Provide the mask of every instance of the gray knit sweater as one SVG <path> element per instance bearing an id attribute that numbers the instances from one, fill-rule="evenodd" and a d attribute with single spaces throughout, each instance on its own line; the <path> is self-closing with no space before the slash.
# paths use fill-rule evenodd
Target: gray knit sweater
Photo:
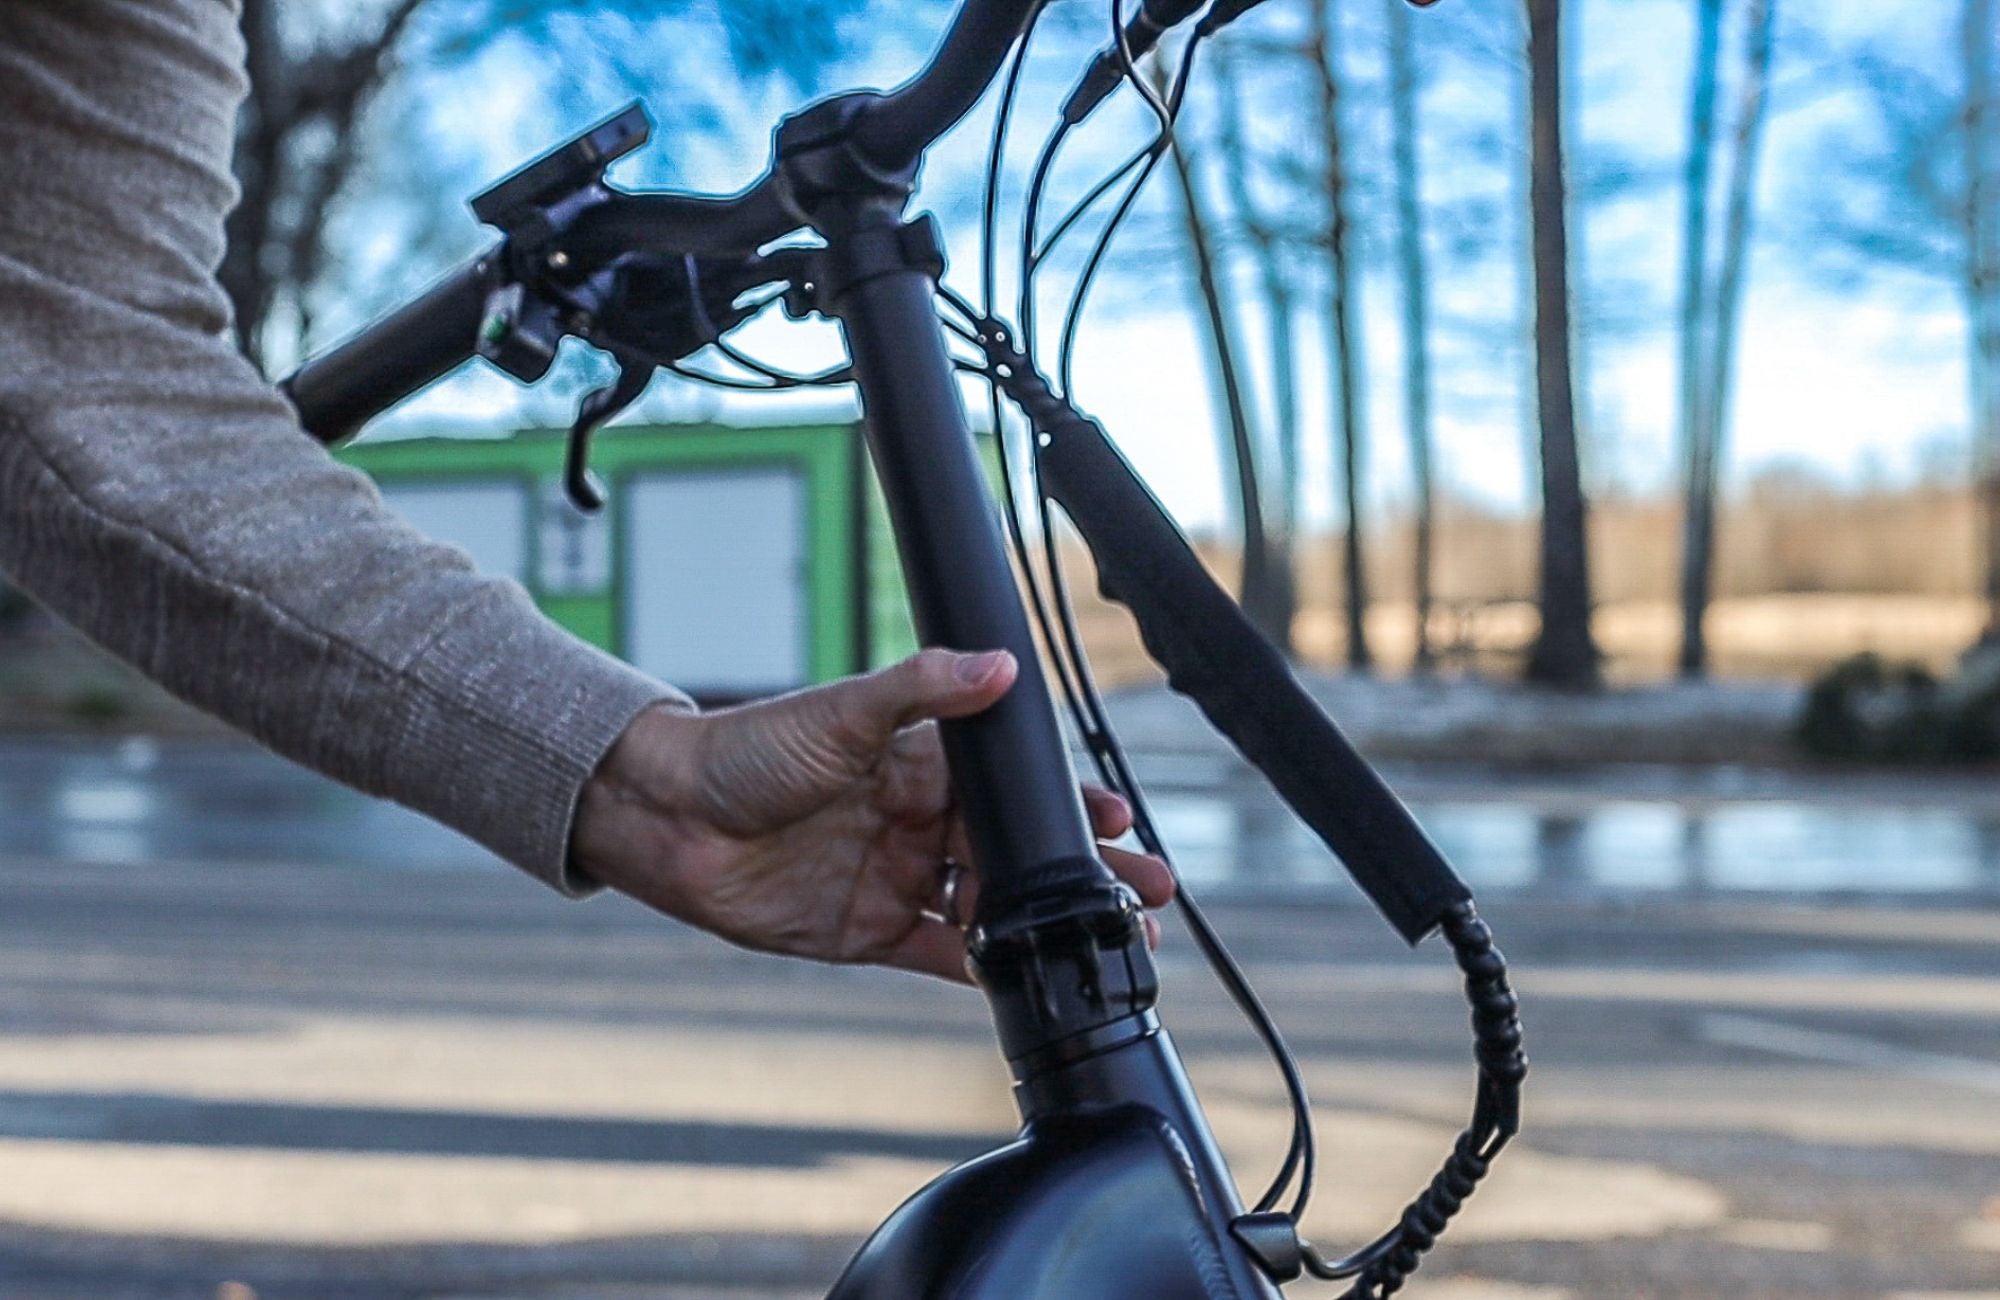
<path id="1" fill-rule="evenodd" d="M 427 541 L 386 509 L 366 479 L 337 465 L 297 425 L 289 407 L 227 341 L 228 307 L 214 277 L 234 188 L 228 169 L 236 111 L 244 88 L 235 0 L 0 0 L 0 569 L 50 608 L 181 696 L 235 724 L 277 751 L 370 793 L 393 798 L 460 830 L 560 889 L 580 889 L 565 863 L 570 824 L 581 785 L 633 716 L 653 702 L 686 698 L 573 638 L 541 617 L 518 585 L 476 574 L 462 552 Z"/>

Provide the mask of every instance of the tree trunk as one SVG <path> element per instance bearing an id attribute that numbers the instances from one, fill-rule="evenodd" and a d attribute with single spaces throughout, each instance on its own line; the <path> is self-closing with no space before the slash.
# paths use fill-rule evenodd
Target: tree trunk
<path id="1" fill-rule="evenodd" d="M 1268 527 L 1271 540 L 1271 597 L 1275 642 L 1288 658 L 1296 655 L 1291 626 L 1297 605 L 1293 552 L 1296 545 L 1299 492 L 1299 424 L 1297 406 L 1297 370 L 1294 343 L 1294 299 L 1279 234 L 1253 194 L 1251 148 L 1242 124 L 1241 84 L 1231 43 L 1216 41 L 1213 62 L 1219 89 L 1222 169 L 1237 219 L 1245 232 L 1264 299 L 1275 422 L 1276 491 L 1269 495 Z"/>
<path id="2" fill-rule="evenodd" d="M 1594 491 L 1601 484 L 1612 461 L 1596 442 L 1603 430 L 1598 425 L 1595 385 L 1590 253 L 1588 237 L 1589 195 L 1571 187 L 1566 189 L 1566 213 L 1571 309 L 1571 351 L 1579 458 L 1587 473 L 1586 490 Z M 1585 40 L 1582 21 L 1585 5 L 1574 0 L 1565 7 L 1560 62 L 1566 82 L 1563 90 L 1565 170 L 1581 170 L 1587 166 L 1587 146 L 1582 125 L 1589 114 L 1577 89 Z"/>
<path id="3" fill-rule="evenodd" d="M 1178 145 L 1169 151 L 1178 183 L 1185 236 L 1196 274 L 1210 359 L 1223 403 L 1229 433 L 1220 446 L 1236 481 L 1242 548 L 1241 603 L 1255 626 L 1275 640 L 1277 612 L 1272 597 L 1270 550 L 1258 485 L 1254 443 L 1237 360 L 1238 353 L 1223 298 L 1208 216 L 1186 151 Z"/>
<path id="4" fill-rule="evenodd" d="M 1684 507 L 1681 582 L 1682 637 L 1678 665 L 1682 676 L 1698 677 L 1707 670 L 1703 628 L 1711 564 L 1714 502 L 1706 491 L 1704 413 L 1710 381 L 1705 369 L 1710 353 L 1707 336 L 1713 320 L 1708 270 L 1708 217 L 1719 42 L 1724 0 L 1697 0 L 1697 27 L 1691 74 L 1689 133 L 1685 176 L 1679 351 L 1679 436 L 1682 450 Z"/>
<path id="5" fill-rule="evenodd" d="M 2000 21 L 1994 0 L 1965 0 L 1960 39 L 1965 81 L 1965 231 L 1970 353 L 1972 436 L 1983 523 L 1983 579 L 1988 611 L 1983 641 L 2000 641 L 2000 104 L 1995 98 L 1996 21 Z"/>
<path id="6" fill-rule="evenodd" d="M 1423 237 L 1416 70 L 1411 45 L 1411 19 L 1404 0 L 1385 0 L 1389 35 L 1390 87 L 1404 349 L 1405 423 L 1410 450 L 1414 503 L 1414 560 L 1415 672 L 1428 675 L 1435 666 L 1428 628 L 1432 607 L 1434 500 L 1430 399 L 1428 270 Z"/>
<path id="7" fill-rule="evenodd" d="M 1593 688 L 1599 680 L 1598 655 L 1590 627 L 1591 606 L 1586 535 L 1586 506 L 1577 451 L 1573 383 L 1571 371 L 1565 183 L 1562 146 L 1560 0 L 1527 0 L 1530 81 L 1531 185 L 1535 295 L 1536 394 L 1540 431 L 1542 510 L 1539 599 L 1541 626 L 1527 663 L 1527 676 L 1532 681 L 1574 689 Z"/>
<path id="8" fill-rule="evenodd" d="M 1350 252 L 1347 184 L 1340 117 L 1340 81 L 1334 0 L 1312 0 L 1310 42 L 1318 92 L 1323 142 L 1323 188 L 1328 220 L 1331 361 L 1340 434 L 1339 450 L 1346 521 L 1342 562 L 1345 590 L 1345 622 L 1348 668 L 1363 673 L 1373 665 L 1365 631 L 1366 595 L 1362 493 L 1363 433 L 1359 375 L 1358 286 Z"/>
<path id="9" fill-rule="evenodd" d="M 1733 388 L 1736 336 L 1754 216 L 1755 187 L 1765 118 L 1776 0 L 1748 0 L 1740 100 L 1734 127 L 1721 265 L 1710 296 L 1709 349 L 1702 373 L 1696 456 L 1689 489 L 1683 580 L 1684 632 L 1681 671 L 1685 676 L 1699 676 L 1707 670 L 1703 622 L 1712 591 L 1719 476 L 1727 442 L 1729 407 Z"/>
<path id="10" fill-rule="evenodd" d="M 274 217 L 281 185 L 282 157 L 290 84 L 278 35 L 274 0 L 243 0 L 240 23 L 246 46 L 247 97 L 241 109 L 232 167 L 241 195 L 225 222 L 226 250 L 217 277 L 232 306 L 233 330 L 244 353 L 259 361 L 258 336 L 273 296 L 273 277 L 269 263 Z"/>
<path id="11" fill-rule="evenodd" d="M 330 208 L 347 184 L 357 161 L 357 120 L 364 103 L 358 97 L 329 111 L 327 125 L 331 138 L 326 151 L 302 179 L 303 212 L 322 213 Z M 302 360 L 312 345 L 315 320 L 312 293 L 323 273 L 328 253 L 325 222 L 317 218 L 296 223 L 285 246 L 285 263 L 295 302 L 294 353 Z"/>
<path id="12" fill-rule="evenodd" d="M 267 320 L 283 296 L 293 298 L 299 310 L 301 336 L 311 321 L 308 294 L 324 267 L 326 214 L 351 176 L 356 159 L 354 130 L 363 111 L 388 74 L 391 57 L 416 12 L 428 0 L 395 0 L 376 27 L 343 48 L 319 49 L 301 57 L 288 54 L 280 35 L 278 7 L 272 0 L 243 0 L 240 22 L 245 41 L 250 92 L 242 111 L 233 164 L 242 196 L 226 222 L 227 249 L 218 277 L 231 302 L 237 341 L 252 361 L 265 362 Z M 316 128 L 328 140 L 317 157 L 300 157 L 298 142 Z"/>

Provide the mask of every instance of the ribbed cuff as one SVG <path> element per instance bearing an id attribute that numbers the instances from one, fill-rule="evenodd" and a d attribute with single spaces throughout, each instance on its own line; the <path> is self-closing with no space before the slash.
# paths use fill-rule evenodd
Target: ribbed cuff
<path id="1" fill-rule="evenodd" d="M 387 762 L 390 788 L 408 805 L 458 830 L 567 895 L 582 896 L 598 887 L 569 863 L 569 845 L 581 789 L 612 746 L 639 713 L 657 704 L 693 713 L 695 704 L 683 694 L 574 637 L 542 616 L 517 586 L 495 582 L 486 597 L 445 625 L 409 667 L 411 704 Z"/>

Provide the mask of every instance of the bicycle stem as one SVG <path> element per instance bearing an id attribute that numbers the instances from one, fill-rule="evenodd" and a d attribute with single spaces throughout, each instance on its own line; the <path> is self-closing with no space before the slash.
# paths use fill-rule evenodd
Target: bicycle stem
<path id="1" fill-rule="evenodd" d="M 1171 1041 L 1154 1015 L 1157 980 L 1138 902 L 1099 859 L 936 312 L 934 295 L 944 262 L 934 222 L 903 218 L 914 170 L 885 176 L 858 153 L 843 128 L 860 114 L 837 101 L 780 133 L 778 153 L 794 194 L 811 195 L 810 222 L 826 242 L 810 285 L 818 309 L 839 322 L 847 340 L 869 443 L 902 559 L 916 628 L 923 643 L 962 649 L 1006 648 L 1019 661 L 1020 673 L 1008 695 L 982 715 L 941 724 L 947 759 L 982 877 L 982 895 L 968 942 L 972 968 L 989 999 L 1003 1052 L 1015 1076 L 1017 1104 L 1028 1130 L 1118 1108 L 1150 1113 L 1179 1153 L 1230 1289 L 1215 1294 L 1276 1298 L 1276 1289 L 1229 1234 L 1241 1200 Z"/>
<path id="2" fill-rule="evenodd" d="M 934 310 L 935 281 L 922 265 L 901 265 L 905 244 L 914 258 L 927 256 L 918 241 L 928 225 L 907 226 L 886 205 L 871 203 L 828 223 L 826 266 L 841 268 L 823 301 L 844 328 L 861 397 L 867 439 L 894 526 L 916 628 L 923 644 L 963 650 L 1007 649 L 1020 665 L 1016 684 L 996 705 L 978 716 L 942 723 L 944 743 L 974 854 L 982 870 L 981 914 L 985 916 L 1042 887 L 1109 882 L 1109 873 L 1099 864 L 1040 662 L 1003 545 L 999 521 L 978 458 Z"/>

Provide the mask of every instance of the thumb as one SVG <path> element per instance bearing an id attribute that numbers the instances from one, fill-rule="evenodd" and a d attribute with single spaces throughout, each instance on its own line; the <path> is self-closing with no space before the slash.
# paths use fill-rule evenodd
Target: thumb
<path id="1" fill-rule="evenodd" d="M 884 738 L 909 725 L 926 720 L 965 717 L 985 710 L 1004 695 L 1018 676 L 1018 663 L 1005 649 L 971 654 L 932 647 L 854 682 L 853 704 L 867 717 L 868 729 Z"/>

